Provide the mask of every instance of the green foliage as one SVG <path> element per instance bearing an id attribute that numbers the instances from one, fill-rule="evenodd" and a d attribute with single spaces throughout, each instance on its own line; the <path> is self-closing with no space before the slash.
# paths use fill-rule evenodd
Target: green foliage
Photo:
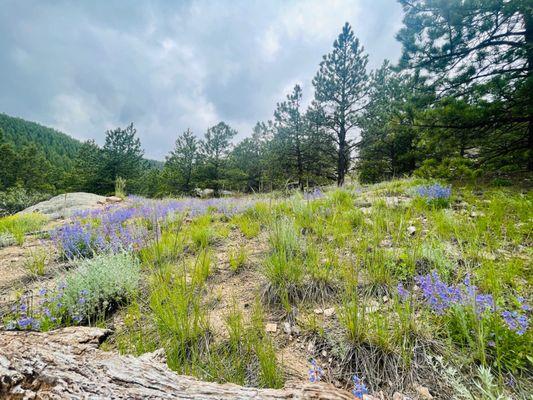
<path id="1" fill-rule="evenodd" d="M 4 192 L 0 192 L 0 217 L 6 215 L 13 214 L 42 201 L 46 200 L 50 198 L 49 194 L 26 189 L 20 186 L 14 186 L 9 188 Z"/>
<path id="2" fill-rule="evenodd" d="M 420 167 L 416 170 L 415 174 L 416 176 L 428 179 L 439 179 L 459 181 L 472 181 L 478 174 L 474 168 L 473 162 L 467 159 L 458 157 L 456 158 L 446 158 L 439 162 L 434 159 L 428 159 L 423 161 Z"/>
<path id="3" fill-rule="evenodd" d="M 315 98 L 324 110 L 328 110 L 325 116 L 335 135 L 337 144 L 337 184 L 342 186 L 346 174 L 350 167 L 350 159 L 352 144 L 347 135 L 355 125 L 361 109 L 364 105 L 368 84 L 368 78 L 366 69 L 368 58 L 358 40 L 354 35 L 351 27 L 347 22 L 343 27 L 341 33 L 334 42 L 332 52 L 326 55 L 320 65 L 318 72 L 313 80 L 315 91 Z"/>
<path id="4" fill-rule="evenodd" d="M 197 177 L 199 164 L 199 142 L 193 134 L 191 130 L 187 129 L 183 134 L 179 136 L 176 140 L 174 149 L 168 154 L 165 164 L 163 172 L 164 179 L 170 193 L 190 193 Z"/>
<path id="5" fill-rule="evenodd" d="M 121 303 L 129 301 L 136 292 L 138 287 L 140 276 L 140 263 L 133 255 L 125 253 L 119 253 L 114 255 L 106 254 L 98 255 L 91 259 L 85 259 L 78 262 L 77 268 L 68 274 L 66 278 L 66 285 L 62 301 L 65 307 L 70 313 L 78 315 L 92 323 L 102 318 Z M 81 296 L 85 301 L 80 301 Z"/>
<path id="6" fill-rule="evenodd" d="M 23 245 L 27 233 L 39 230 L 43 227 L 48 220 L 48 218 L 39 213 L 26 213 L 24 214 L 19 214 L 0 218 L 0 234 L 10 233 L 14 237 L 18 245 Z"/>
<path id="7" fill-rule="evenodd" d="M 45 270 L 46 264 L 48 257 L 46 250 L 42 249 L 36 250 L 30 250 L 29 257 L 25 259 L 24 264 L 25 267 L 31 275 L 36 276 L 42 276 L 45 274 Z"/>
<path id="8" fill-rule="evenodd" d="M 523 28 L 531 25 L 532 8 L 529 2 L 496 0 L 472 3 L 466 2 L 439 3 L 429 0 L 401 1 L 404 11 L 404 26 L 397 35 L 404 48 L 399 67 L 411 69 L 422 75 L 421 78 L 434 87 L 437 96 L 432 105 L 420 115 L 421 138 L 424 152 L 439 162 L 445 157 L 470 157 L 485 168 L 496 169 L 502 166 L 533 169 L 531 118 L 531 63 L 530 28 Z"/>
<path id="9" fill-rule="evenodd" d="M 123 177 L 117 176 L 115 180 L 115 196 L 116 196 L 123 199 L 126 197 L 126 181 Z"/>
<path id="10" fill-rule="evenodd" d="M 208 129 L 205 135 L 205 139 L 201 144 L 202 173 L 206 186 L 213 189 L 217 195 L 224 184 L 228 167 L 228 159 L 230 151 L 230 142 L 238 133 L 224 122 L 219 122 L 218 124 Z"/>
<path id="11" fill-rule="evenodd" d="M 0 136 L 0 190 L 10 187 L 18 181 L 30 190 L 49 190 L 54 189 L 49 182 L 53 182 L 56 188 L 64 187 L 67 176 L 73 166 L 73 161 L 81 144 L 76 140 L 62 133 L 35 123 L 0 113 L 0 130 L 4 132 Z"/>
<path id="12" fill-rule="evenodd" d="M 229 258 L 229 264 L 230 268 L 233 272 L 237 272 L 245 266 L 247 261 L 248 255 L 244 246 L 241 246 L 237 248 L 239 249 L 234 249 L 230 251 Z"/>

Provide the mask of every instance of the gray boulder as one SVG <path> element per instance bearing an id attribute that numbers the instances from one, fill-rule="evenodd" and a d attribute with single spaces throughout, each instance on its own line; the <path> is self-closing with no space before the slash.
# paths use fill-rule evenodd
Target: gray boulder
<path id="1" fill-rule="evenodd" d="M 69 193 L 56 196 L 46 201 L 41 202 L 25 209 L 19 213 L 22 214 L 34 212 L 39 212 L 52 220 L 56 220 L 62 218 L 67 218 L 80 211 L 96 208 L 100 205 L 106 203 L 106 197 L 90 193 L 77 192 L 75 193 Z"/>

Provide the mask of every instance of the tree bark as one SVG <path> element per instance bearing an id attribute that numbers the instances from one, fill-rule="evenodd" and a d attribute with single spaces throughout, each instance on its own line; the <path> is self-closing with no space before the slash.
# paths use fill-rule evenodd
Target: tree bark
<path id="1" fill-rule="evenodd" d="M 350 393 L 325 384 L 304 384 L 297 387 L 276 390 L 245 387 L 232 384 L 220 384 L 200 381 L 190 377 L 177 375 L 166 366 L 162 351 L 146 354 L 140 357 L 124 356 L 100 350 L 97 345 L 110 333 L 105 329 L 86 327 L 69 327 L 45 333 L 35 332 L 0 332 L 0 398 L 5 399 L 129 399 L 185 399 L 189 400 L 262 399 L 268 400 L 293 399 L 354 399 Z"/>
<path id="2" fill-rule="evenodd" d="M 528 64 L 527 69 L 527 79 L 529 80 L 528 85 L 533 86 L 533 65 L 533 16 L 531 15 L 532 7 L 529 7 L 524 14 L 525 36 L 525 42 L 527 54 L 527 60 Z M 528 170 L 533 172 L 533 117 L 529 114 L 528 129 Z M 533 95 L 530 90 L 528 95 L 529 99 L 528 107 L 530 108 L 533 103 Z"/>

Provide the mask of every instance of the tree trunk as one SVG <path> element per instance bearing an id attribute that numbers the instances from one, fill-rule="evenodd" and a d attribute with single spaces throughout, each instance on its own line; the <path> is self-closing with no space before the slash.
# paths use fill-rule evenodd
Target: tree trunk
<path id="1" fill-rule="evenodd" d="M 529 108 L 533 103 L 533 95 L 531 92 L 531 87 L 533 83 L 533 16 L 531 13 L 531 7 L 527 7 L 527 8 L 524 14 L 525 36 L 525 44 L 527 53 L 528 69 L 527 77 L 529 82 L 527 83 L 530 87 L 528 95 L 529 97 Z M 531 115 L 529 115 L 528 130 L 528 170 L 533 172 L 533 119 Z"/>
<path id="2" fill-rule="evenodd" d="M 339 187 L 343 186 L 345 178 L 345 174 L 347 167 L 347 159 L 346 155 L 348 148 L 346 141 L 346 133 L 344 123 L 341 123 L 339 137 L 338 136 L 339 142 L 338 165 L 337 166 L 337 184 Z"/>
<path id="3" fill-rule="evenodd" d="M 179 399 L 196 400 L 259 399 L 271 400 L 292 399 L 354 399 L 350 393 L 326 384 L 303 384 L 296 387 L 276 390 L 245 387 L 232 384 L 220 384 L 200 381 L 190 377 L 177 375 L 166 366 L 162 350 L 146 354 L 140 357 L 123 356 L 98 349 L 98 345 L 110 332 L 103 329 L 86 327 L 70 327 L 45 333 L 31 332 L 0 332 L 0 399 L 24 399 L 28 398 L 53 399 Z"/>

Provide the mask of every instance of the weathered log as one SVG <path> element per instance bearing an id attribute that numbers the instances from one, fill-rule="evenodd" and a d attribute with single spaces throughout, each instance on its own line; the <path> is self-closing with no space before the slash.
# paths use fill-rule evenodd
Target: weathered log
<path id="1" fill-rule="evenodd" d="M 46 333 L 28 332 L 0 332 L 0 398 L 5 399 L 195 399 L 209 400 L 218 399 L 354 399 L 350 393 L 326 384 L 306 384 L 296 387 L 277 390 L 244 387 L 232 384 L 220 384 L 200 381 L 191 377 L 178 375 L 166 366 L 162 352 L 151 353 L 140 357 L 126 356 L 100 350 L 98 346 L 109 332 L 103 329 L 86 327 L 70 327 Z"/>

